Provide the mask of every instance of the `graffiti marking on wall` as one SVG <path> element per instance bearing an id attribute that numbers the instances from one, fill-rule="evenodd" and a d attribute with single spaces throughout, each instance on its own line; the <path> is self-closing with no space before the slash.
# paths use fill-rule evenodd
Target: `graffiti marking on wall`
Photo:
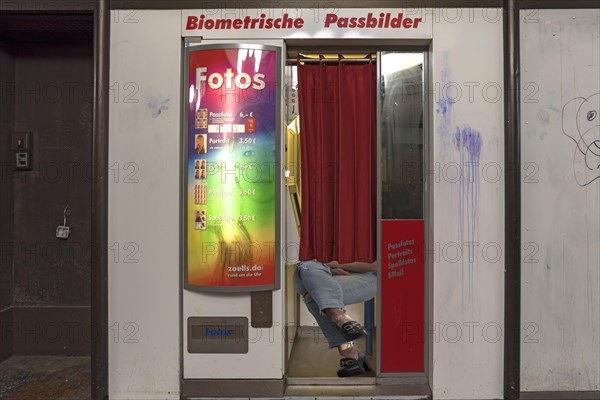
<path id="1" fill-rule="evenodd" d="M 579 186 L 583 187 L 589 185 L 600 177 L 600 114 L 600 92 L 593 94 L 587 98 L 581 97 L 577 97 L 572 99 L 564 105 L 562 112 L 562 129 L 565 135 L 572 139 L 576 144 L 573 157 L 573 168 L 575 180 Z"/>

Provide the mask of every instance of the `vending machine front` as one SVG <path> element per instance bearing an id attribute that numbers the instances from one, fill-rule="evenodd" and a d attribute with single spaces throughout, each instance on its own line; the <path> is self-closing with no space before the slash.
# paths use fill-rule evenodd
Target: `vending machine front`
<path id="1" fill-rule="evenodd" d="M 283 301 L 280 289 L 281 173 L 281 46 L 233 43 L 193 44 L 186 40 L 184 52 L 183 101 L 182 191 L 182 393 L 184 397 L 235 392 L 236 384 L 247 393 L 262 394 L 248 386 L 264 387 L 264 380 L 270 380 L 278 392 L 283 390 L 283 337 L 277 333 L 282 329 Z"/>

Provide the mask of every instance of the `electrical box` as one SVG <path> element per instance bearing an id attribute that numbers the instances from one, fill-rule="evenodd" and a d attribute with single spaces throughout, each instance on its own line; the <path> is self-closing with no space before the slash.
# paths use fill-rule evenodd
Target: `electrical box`
<path id="1" fill-rule="evenodd" d="M 14 170 L 32 170 L 32 153 L 33 153 L 31 132 L 14 132 L 12 138 L 12 145 L 14 157 Z"/>

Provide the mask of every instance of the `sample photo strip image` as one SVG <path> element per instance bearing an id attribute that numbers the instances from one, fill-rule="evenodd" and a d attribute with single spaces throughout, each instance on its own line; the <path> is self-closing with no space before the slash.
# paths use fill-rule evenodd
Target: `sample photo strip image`
<path id="1" fill-rule="evenodd" d="M 194 179 L 197 180 L 201 180 L 205 181 L 207 178 L 207 170 L 205 169 L 195 169 L 194 172 Z M 197 187 L 195 184 L 195 191 L 200 189 L 196 189 Z"/>
<path id="2" fill-rule="evenodd" d="M 206 184 L 201 184 L 203 185 L 197 185 L 201 187 L 199 187 L 198 198 L 199 202 L 198 204 L 206 205 Z"/>
<path id="3" fill-rule="evenodd" d="M 207 226 L 206 219 L 207 219 L 206 215 L 206 211 L 207 210 L 204 209 L 200 210 L 200 222 L 199 229 L 202 230 L 206 230 Z"/>
<path id="4" fill-rule="evenodd" d="M 207 109 L 200 109 L 196 111 L 195 120 L 195 128 L 198 129 L 203 129 L 207 128 L 208 116 L 208 114 Z"/>
<path id="5" fill-rule="evenodd" d="M 205 205 L 206 203 L 206 184 L 197 184 L 195 185 L 194 186 L 194 204 L 201 205 Z"/>
<path id="6" fill-rule="evenodd" d="M 205 154 L 207 153 L 207 149 L 206 145 L 207 143 L 207 139 L 206 134 L 196 134 L 195 137 L 195 154 Z"/>
<path id="7" fill-rule="evenodd" d="M 199 210 L 195 210 L 194 213 L 194 226 L 195 230 L 199 230 L 201 229 L 202 219 L 201 211 Z"/>

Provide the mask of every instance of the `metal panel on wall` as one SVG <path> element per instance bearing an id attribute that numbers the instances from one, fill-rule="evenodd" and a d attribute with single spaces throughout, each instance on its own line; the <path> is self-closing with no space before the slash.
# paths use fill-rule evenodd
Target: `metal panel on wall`
<path id="1" fill-rule="evenodd" d="M 600 245 L 600 9 L 590 10 L 521 10 L 521 108 L 522 240 L 521 391 L 591 391 L 600 389 Z"/>
<path id="2" fill-rule="evenodd" d="M 380 370 L 381 374 L 398 373 L 409 373 L 414 376 L 424 375 L 425 365 L 425 243 L 424 220 L 425 216 L 424 193 L 424 158 L 425 136 L 424 79 L 425 61 L 423 52 L 380 52 L 378 56 L 380 67 L 380 105 L 381 187 L 380 283 L 380 314 L 378 322 L 380 343 Z"/>

